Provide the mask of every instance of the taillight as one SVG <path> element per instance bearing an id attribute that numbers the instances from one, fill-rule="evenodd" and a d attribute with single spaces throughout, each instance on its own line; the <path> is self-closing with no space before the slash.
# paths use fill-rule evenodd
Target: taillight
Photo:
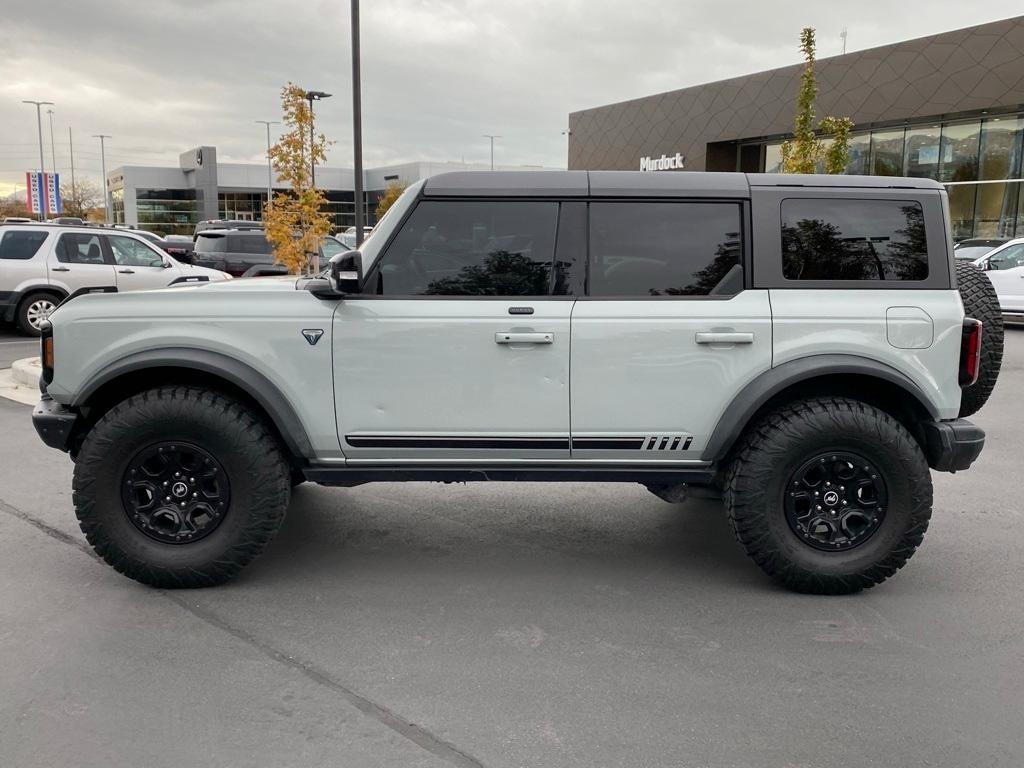
<path id="1" fill-rule="evenodd" d="M 982 347 L 982 322 L 972 318 L 966 318 L 963 322 L 960 356 L 959 375 L 959 383 L 961 387 L 970 387 L 977 382 L 980 371 L 980 362 Z"/>
<path id="2" fill-rule="evenodd" d="M 42 379 L 47 384 L 52 382 L 54 370 L 54 353 L 53 330 L 50 321 L 43 321 L 40 326 L 41 330 L 41 342 L 40 353 L 42 372 Z"/>

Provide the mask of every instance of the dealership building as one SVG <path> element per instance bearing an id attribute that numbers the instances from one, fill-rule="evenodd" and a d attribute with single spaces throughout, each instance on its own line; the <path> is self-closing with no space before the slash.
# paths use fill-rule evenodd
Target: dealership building
<path id="1" fill-rule="evenodd" d="M 947 185 L 955 237 L 1024 237 L 1024 192 L 1021 188 L 1024 129 L 1024 16 L 819 60 L 816 69 L 819 91 L 816 114 L 849 117 L 855 124 L 847 173 L 933 178 Z M 802 64 L 574 112 L 569 118 L 569 168 L 672 172 L 692 170 L 766 172 L 779 171 L 782 142 L 791 135 Z"/>
<path id="2" fill-rule="evenodd" d="M 180 154 L 178 167 L 119 166 L 107 174 L 114 223 L 130 225 L 164 234 L 192 234 L 197 220 L 217 219 L 260 220 L 267 200 L 268 168 L 266 164 L 219 163 L 215 146 L 201 146 Z M 423 178 L 449 171 L 489 170 L 491 165 L 460 162 L 410 162 L 364 170 L 363 186 L 369 225 L 375 224 L 375 208 L 380 197 L 390 184 L 408 185 Z M 325 193 L 336 229 L 343 229 L 354 225 L 354 172 L 351 168 L 316 167 L 316 185 Z M 542 170 L 540 166 L 495 166 L 495 170 Z M 287 189 L 278 184 L 274 176 L 274 193 Z"/>

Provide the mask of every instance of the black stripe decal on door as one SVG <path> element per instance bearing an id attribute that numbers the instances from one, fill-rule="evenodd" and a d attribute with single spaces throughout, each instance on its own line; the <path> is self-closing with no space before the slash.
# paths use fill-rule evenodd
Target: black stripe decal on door
<path id="1" fill-rule="evenodd" d="M 476 436 L 456 437 L 446 436 L 442 437 L 428 436 L 392 436 L 384 435 L 362 436 L 347 435 L 345 439 L 351 447 L 368 448 L 470 449 L 564 450 L 568 450 L 570 446 L 568 438 L 552 437 L 484 437 Z"/>
<path id="2" fill-rule="evenodd" d="M 572 449 L 578 449 L 601 450 L 641 450 L 647 438 L 636 438 L 585 437 L 572 438 Z"/>

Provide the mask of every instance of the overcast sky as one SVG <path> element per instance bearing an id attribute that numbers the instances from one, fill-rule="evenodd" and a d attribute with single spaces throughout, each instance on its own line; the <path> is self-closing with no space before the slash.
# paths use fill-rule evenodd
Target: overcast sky
<path id="1" fill-rule="evenodd" d="M 496 163 L 565 166 L 567 114 L 571 111 L 799 62 L 799 29 L 807 24 L 817 28 L 819 58 L 841 52 L 841 28 L 848 27 L 850 51 L 1006 18 L 1023 12 L 1019 0 L 989 0 L 978 4 L 954 0 L 862 0 L 852 3 L 789 1 L 665 0 L 364 0 L 362 7 L 364 154 L 367 166 L 418 159 L 486 161 L 489 143 L 481 134 L 498 134 Z M 264 162 L 265 130 L 253 120 L 279 118 L 279 90 L 288 81 L 335 94 L 318 107 L 318 126 L 335 142 L 328 164 L 351 167 L 351 87 L 348 0 L 51 0 L 18 4 L 17 13 L 3 13 L 0 53 L 0 195 L 9 193 L 39 161 L 34 109 L 20 99 L 52 100 L 58 171 L 68 173 L 68 126 L 74 130 L 76 171 L 99 179 L 99 133 L 109 134 L 107 166 L 177 164 L 178 153 L 200 144 L 216 145 L 220 161 Z M 51 166 L 49 128 L 43 113 L 46 165 Z"/>

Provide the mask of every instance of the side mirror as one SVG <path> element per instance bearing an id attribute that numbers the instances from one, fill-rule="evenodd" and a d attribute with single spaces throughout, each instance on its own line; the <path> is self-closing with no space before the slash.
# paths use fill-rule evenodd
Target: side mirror
<path id="1" fill-rule="evenodd" d="M 334 255 L 330 261 L 330 279 L 337 291 L 343 294 L 357 294 L 361 292 L 363 276 L 361 252 L 354 250 Z"/>
<path id="2" fill-rule="evenodd" d="M 360 293 L 363 278 L 361 253 L 357 250 L 337 254 L 331 258 L 327 278 L 313 278 L 306 284 L 306 289 L 319 299 L 339 299 L 348 294 L 355 294 Z"/>

